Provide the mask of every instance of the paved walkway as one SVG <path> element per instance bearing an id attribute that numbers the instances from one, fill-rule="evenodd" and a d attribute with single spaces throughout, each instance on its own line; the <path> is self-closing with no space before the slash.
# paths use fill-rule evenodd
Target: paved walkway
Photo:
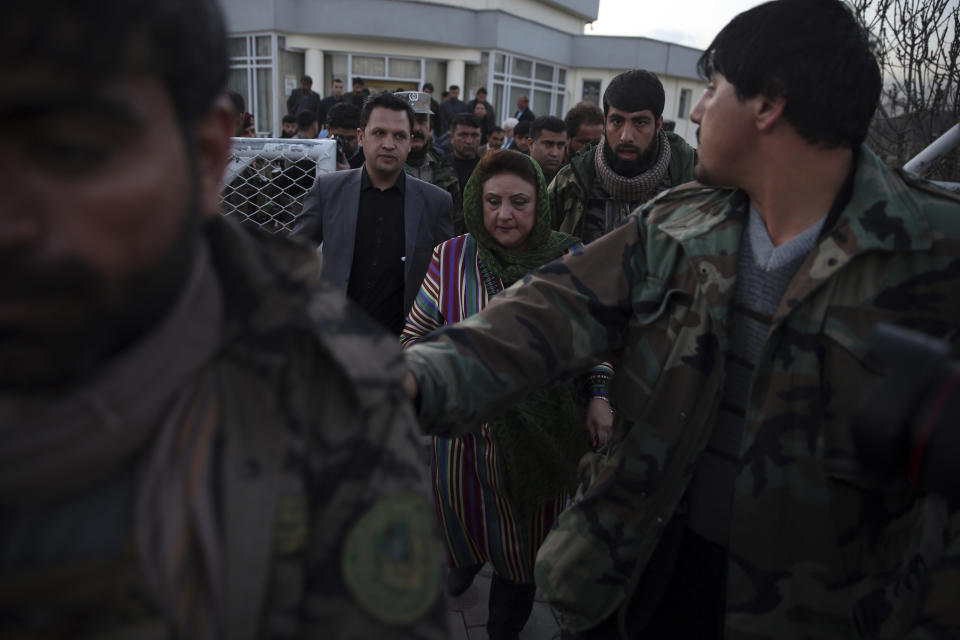
<path id="1" fill-rule="evenodd" d="M 476 577 L 472 585 L 464 594 L 455 598 L 447 596 L 452 640 L 488 640 L 485 626 L 487 619 L 487 606 L 491 577 L 491 569 L 487 564 Z M 546 603 L 541 601 L 538 594 L 531 616 L 520 635 L 521 640 L 551 640 L 559 634 L 559 628 L 553 611 Z"/>

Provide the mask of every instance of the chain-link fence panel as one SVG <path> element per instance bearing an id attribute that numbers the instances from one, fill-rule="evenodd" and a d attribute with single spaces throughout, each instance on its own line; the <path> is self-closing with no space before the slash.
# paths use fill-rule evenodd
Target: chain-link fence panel
<path id="1" fill-rule="evenodd" d="M 220 203 L 220 214 L 239 220 L 243 224 L 257 227 L 274 232 L 291 232 L 296 217 L 300 214 L 305 197 L 318 175 L 336 170 L 336 141 L 327 139 L 315 140 L 265 138 L 233 138 L 230 159 L 225 173 Z"/>

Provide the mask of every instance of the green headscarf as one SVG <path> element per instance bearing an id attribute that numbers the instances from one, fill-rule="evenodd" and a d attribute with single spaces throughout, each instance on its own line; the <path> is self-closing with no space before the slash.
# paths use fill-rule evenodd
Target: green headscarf
<path id="1" fill-rule="evenodd" d="M 576 471 L 579 460 L 589 447 L 583 414 L 576 408 L 571 389 L 559 381 L 526 396 L 525 400 L 488 421 L 491 434 L 497 445 L 499 464 L 507 495 L 522 516 L 528 516 L 538 507 L 564 491 L 572 492 L 576 485 Z M 478 176 L 479 164 L 466 184 L 464 192 L 464 216 L 468 231 L 477 239 L 480 266 L 499 278 L 506 288 L 531 271 L 561 256 L 578 241 L 574 236 L 550 230 L 551 217 L 546 183 L 538 163 L 527 156 L 537 175 L 537 192 L 535 222 L 523 251 L 512 253 L 503 248 L 489 233 L 483 223 L 482 187 Z M 497 151 L 496 153 L 520 153 L 511 151 Z"/>
<path id="2" fill-rule="evenodd" d="M 501 246 L 491 235 L 484 225 L 482 187 L 479 178 L 479 162 L 464 188 L 463 204 L 465 221 L 468 232 L 478 241 L 479 258 L 490 272 L 500 278 L 506 288 L 531 271 L 561 256 L 578 241 L 575 237 L 550 229 L 551 215 L 546 183 L 540 166 L 534 159 L 524 156 L 531 164 L 537 176 L 535 222 L 522 253 L 512 253 Z M 504 150 L 492 153 L 508 153 Z M 521 152 L 511 151 L 519 156 Z"/>

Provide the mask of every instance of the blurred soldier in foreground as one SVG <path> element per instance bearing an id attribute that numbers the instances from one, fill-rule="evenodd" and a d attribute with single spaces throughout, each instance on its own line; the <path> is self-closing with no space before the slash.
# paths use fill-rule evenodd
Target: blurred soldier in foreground
<path id="1" fill-rule="evenodd" d="M 232 126 L 230 110 L 218 97 L 227 78 L 225 37 L 219 10 L 210 0 L 106 0 L 93 12 L 87 3 L 58 0 L 7 6 L 0 31 L 0 369 L 0 637 L 9 638 L 446 638 L 439 555 L 407 401 L 398 383 L 401 361 L 393 338 L 370 330 L 339 294 L 318 290 L 313 250 L 284 239 L 245 231 L 215 215 Z"/>
<path id="2" fill-rule="evenodd" d="M 457 434 L 553 379 L 571 376 L 607 354 L 619 362 L 610 395 L 621 424 L 608 458 L 581 460 L 582 491 L 540 548 L 535 575 L 539 589 L 560 613 L 567 631 L 583 638 L 946 638 L 960 635 L 960 510 L 940 496 L 925 494 L 903 475 L 876 477 L 855 454 L 852 420 L 862 393 L 882 377 L 866 347 L 872 326 L 884 319 L 955 341 L 960 327 L 960 217 L 957 197 L 890 170 L 863 143 L 881 91 L 881 76 L 869 35 L 838 0 L 778 0 L 741 13 L 720 32 L 698 62 L 708 87 L 690 117 L 700 125 L 697 183 L 670 190 L 644 205 L 623 225 L 575 254 L 545 266 L 493 300 L 483 311 L 408 350 L 410 393 L 419 395 L 422 423 L 435 434 Z"/>

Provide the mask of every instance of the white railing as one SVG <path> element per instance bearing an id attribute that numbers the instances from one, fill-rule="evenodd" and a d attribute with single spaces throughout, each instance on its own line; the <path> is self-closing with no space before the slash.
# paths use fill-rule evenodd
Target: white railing
<path id="1" fill-rule="evenodd" d="M 336 170 L 336 141 L 327 139 L 314 140 L 264 138 L 233 138 L 230 158 L 224 177 L 219 211 L 224 216 L 237 218 L 243 224 L 262 228 L 277 233 L 291 231 L 295 218 L 301 211 L 306 194 L 318 175 Z"/>
<path id="2" fill-rule="evenodd" d="M 903 166 L 904 171 L 922 177 L 931 164 L 937 160 L 940 156 L 951 151 L 960 145 L 960 122 L 952 127 Z M 951 191 L 960 192 L 960 183 L 954 182 L 945 182 L 933 181 L 934 184 Z"/>

